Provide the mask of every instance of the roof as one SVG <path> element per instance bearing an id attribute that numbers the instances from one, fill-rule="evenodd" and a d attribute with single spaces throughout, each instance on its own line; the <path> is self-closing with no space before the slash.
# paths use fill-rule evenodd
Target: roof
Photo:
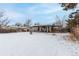
<path id="1" fill-rule="evenodd" d="M 24 27 L 16 26 L 10 26 L 10 28 L 27 28 L 28 30 L 28 27 Z"/>
<path id="2" fill-rule="evenodd" d="M 61 27 L 58 25 L 34 25 L 33 27 L 45 26 L 48 26 L 51 27 L 49 26 L 54 27 Z"/>

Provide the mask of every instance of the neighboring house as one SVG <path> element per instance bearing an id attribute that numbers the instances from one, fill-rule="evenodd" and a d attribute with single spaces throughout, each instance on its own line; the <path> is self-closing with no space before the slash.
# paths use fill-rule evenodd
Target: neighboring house
<path id="1" fill-rule="evenodd" d="M 60 26 L 50 25 L 36 25 L 32 27 L 33 31 L 36 32 L 58 32 L 62 29 L 61 28 Z"/>
<path id="2" fill-rule="evenodd" d="M 17 32 L 28 32 L 29 30 L 29 28 L 27 27 L 16 26 L 12 26 L 9 28 L 14 29 L 16 29 Z"/>

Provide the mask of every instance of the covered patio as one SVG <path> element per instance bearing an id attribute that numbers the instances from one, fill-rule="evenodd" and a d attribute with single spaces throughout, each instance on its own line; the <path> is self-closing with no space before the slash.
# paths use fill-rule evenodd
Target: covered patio
<path id="1" fill-rule="evenodd" d="M 33 31 L 38 32 L 52 32 L 56 30 L 59 31 L 59 26 L 47 25 L 37 25 L 39 26 L 35 25 L 37 26 L 33 26 Z"/>

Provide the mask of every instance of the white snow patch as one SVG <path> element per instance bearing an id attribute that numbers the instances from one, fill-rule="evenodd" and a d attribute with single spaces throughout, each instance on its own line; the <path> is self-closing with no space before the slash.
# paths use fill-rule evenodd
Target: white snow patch
<path id="1" fill-rule="evenodd" d="M 79 55 L 79 44 L 72 43 L 68 41 L 64 40 L 63 36 L 68 35 L 68 33 L 54 33 L 56 35 L 53 35 L 53 33 L 34 33 L 31 35 L 27 32 L 22 32 L 24 33 L 10 33 L 6 34 L 8 33 L 4 34 L 0 34 L 0 55 L 5 56 L 48 56 L 63 55 Z"/>

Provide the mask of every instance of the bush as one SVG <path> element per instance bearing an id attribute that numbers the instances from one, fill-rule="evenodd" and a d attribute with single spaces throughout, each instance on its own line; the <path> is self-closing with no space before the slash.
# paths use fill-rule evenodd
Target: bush
<path id="1" fill-rule="evenodd" d="M 71 40 L 79 41 L 79 27 L 77 28 L 75 28 L 77 27 L 73 28 L 73 30 L 70 34 L 71 36 Z"/>
<path id="2" fill-rule="evenodd" d="M 16 29 L 5 29 L 1 28 L 0 31 L 0 33 L 5 33 L 16 32 Z"/>

